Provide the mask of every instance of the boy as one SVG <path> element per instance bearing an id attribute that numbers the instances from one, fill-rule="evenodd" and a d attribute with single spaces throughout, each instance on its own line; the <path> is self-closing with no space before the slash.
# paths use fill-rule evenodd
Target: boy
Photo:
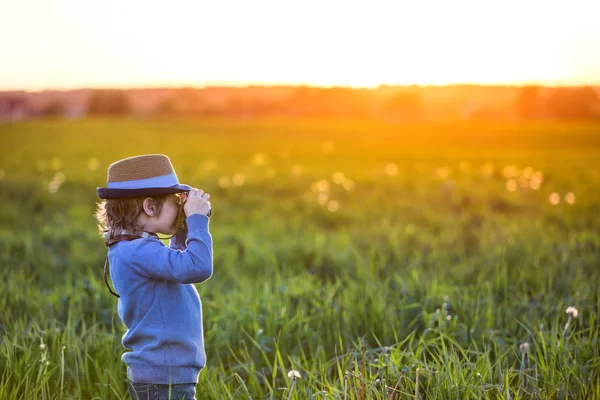
<path id="1" fill-rule="evenodd" d="M 212 239 L 208 229 L 210 210 L 209 194 L 179 183 L 169 158 L 164 155 L 142 155 L 117 161 L 108 167 L 108 187 L 96 189 L 102 201 L 96 213 L 100 228 L 109 245 L 107 260 L 116 293 L 112 291 L 118 298 L 118 312 L 127 329 L 122 339 L 123 347 L 132 350 L 123 354 L 122 359 L 127 365 L 128 386 L 132 399 L 194 399 L 199 374 L 206 361 L 203 339 L 203 331 L 200 299 L 194 284 L 211 278 L 213 266 Z M 165 246 L 158 238 L 157 233 L 172 235 L 169 247 Z"/>

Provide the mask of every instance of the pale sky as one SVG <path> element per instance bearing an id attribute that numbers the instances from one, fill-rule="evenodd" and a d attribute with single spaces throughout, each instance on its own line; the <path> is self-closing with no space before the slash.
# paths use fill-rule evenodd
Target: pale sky
<path id="1" fill-rule="evenodd" d="M 450 84 L 454 83 L 515 84 L 535 83 L 557 85 L 600 84 L 600 0 L 397 0 L 393 1 L 261 0 L 161 1 L 143 0 L 0 0 L 0 90 L 25 89 L 30 90 L 90 87 L 134 87 L 274 84 L 292 84 L 356 86 L 376 86 L 382 84 Z"/>

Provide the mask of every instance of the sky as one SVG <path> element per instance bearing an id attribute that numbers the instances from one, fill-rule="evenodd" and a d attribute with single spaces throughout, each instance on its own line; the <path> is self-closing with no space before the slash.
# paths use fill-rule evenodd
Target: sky
<path id="1" fill-rule="evenodd" d="M 415 0 L 365 1 L 304 0 L 300 1 L 268 0 L 155 1 L 151 0 L 0 0 L 0 90 L 69 89 L 87 87 L 142 87 L 232 85 L 297 85 L 375 87 L 382 84 L 394 85 L 499 84 L 532 84 L 561 85 L 600 84 L 600 0 Z"/>

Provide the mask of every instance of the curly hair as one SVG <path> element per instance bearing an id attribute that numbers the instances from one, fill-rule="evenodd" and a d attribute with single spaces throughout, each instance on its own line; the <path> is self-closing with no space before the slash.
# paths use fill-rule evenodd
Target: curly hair
<path id="1" fill-rule="evenodd" d="M 104 238 L 112 238 L 121 234 L 124 229 L 133 232 L 138 232 L 142 230 L 142 227 L 136 224 L 137 217 L 143 212 L 143 204 L 145 197 L 135 197 L 137 198 L 113 199 L 107 199 L 97 204 L 97 209 L 94 215 L 97 221 L 100 235 Z M 159 216 L 167 196 L 154 196 L 150 197 Z"/>

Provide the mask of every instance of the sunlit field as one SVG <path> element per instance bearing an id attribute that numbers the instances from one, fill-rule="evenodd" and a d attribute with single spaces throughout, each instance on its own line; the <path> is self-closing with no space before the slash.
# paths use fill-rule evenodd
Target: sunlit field
<path id="1" fill-rule="evenodd" d="M 488 124 L 390 125 L 376 122 L 304 120 L 99 120 L 41 121 L 0 124 L 0 399 L 128 399 L 125 366 L 121 361 L 123 328 L 116 311 L 117 301 L 104 286 L 102 270 L 107 249 L 99 235 L 92 215 L 98 200 L 95 189 L 106 184 L 107 165 L 123 157 L 147 153 L 169 154 L 181 181 L 211 192 L 215 268 L 213 278 L 197 287 L 203 303 L 207 365 L 198 385 L 198 399 L 439 399 L 600 398 L 600 124 Z"/>

